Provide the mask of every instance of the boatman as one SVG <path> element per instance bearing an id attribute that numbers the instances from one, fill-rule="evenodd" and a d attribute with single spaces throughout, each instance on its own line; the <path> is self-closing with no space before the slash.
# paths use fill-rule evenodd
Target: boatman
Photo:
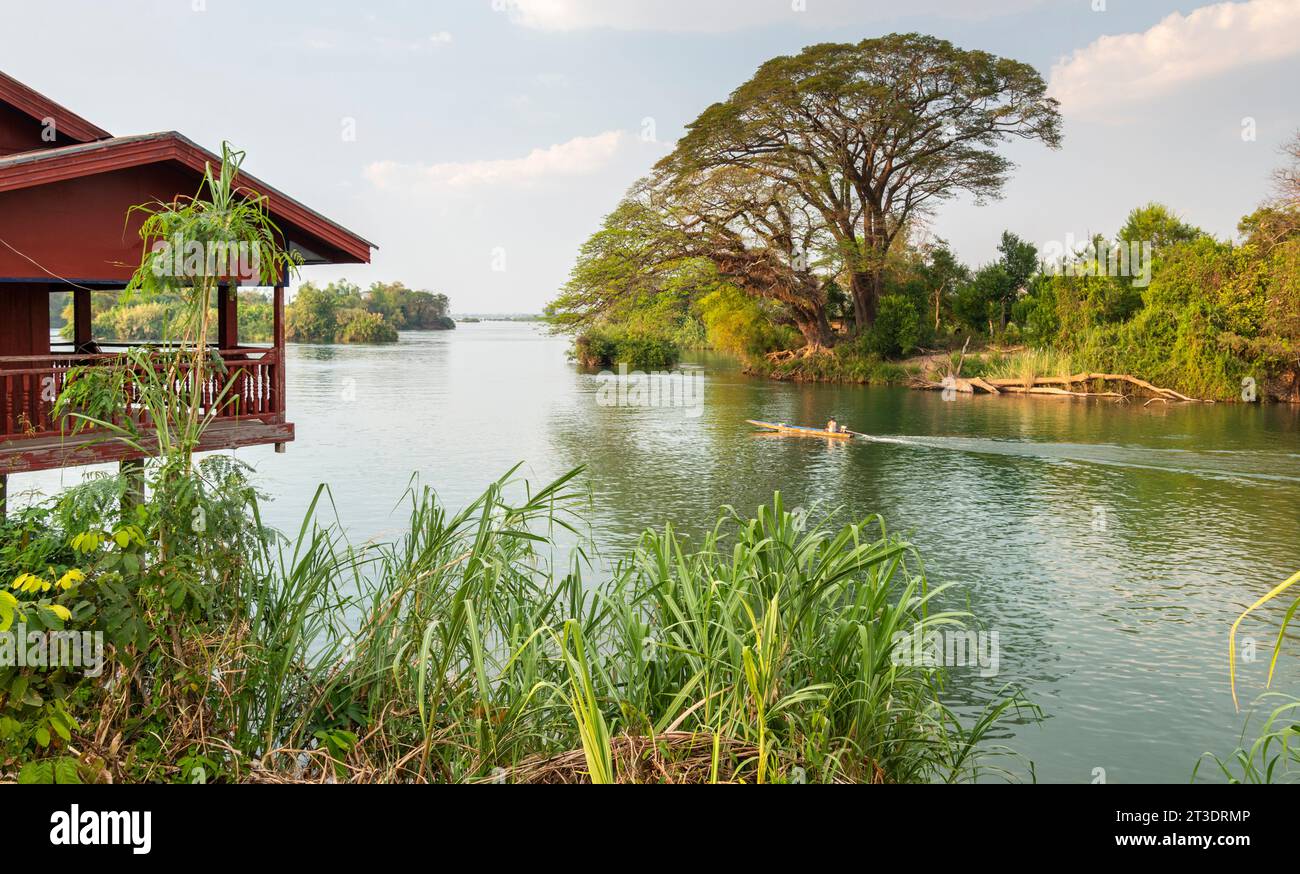
<path id="1" fill-rule="evenodd" d="M 832 434 L 839 433 L 839 425 L 837 421 L 833 418 L 827 423 L 827 432 Z"/>

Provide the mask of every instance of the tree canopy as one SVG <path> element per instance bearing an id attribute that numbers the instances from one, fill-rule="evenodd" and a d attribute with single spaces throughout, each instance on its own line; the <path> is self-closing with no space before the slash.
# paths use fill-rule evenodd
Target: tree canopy
<path id="1" fill-rule="evenodd" d="M 984 52 L 961 50 L 945 40 L 917 34 L 896 34 L 852 44 L 820 44 L 767 62 L 726 101 L 710 107 L 692 125 L 673 153 L 659 165 L 659 171 L 683 182 L 720 167 L 743 167 L 781 187 L 786 202 L 819 218 L 820 230 L 830 235 L 849 277 L 857 329 L 871 325 L 882 284 L 886 255 L 909 223 L 948 199 L 965 193 L 980 201 L 999 196 L 1013 164 L 996 149 L 1008 139 L 1038 140 L 1055 149 L 1061 143 L 1061 121 L 1056 100 L 1046 96 L 1046 83 L 1032 66 Z"/>

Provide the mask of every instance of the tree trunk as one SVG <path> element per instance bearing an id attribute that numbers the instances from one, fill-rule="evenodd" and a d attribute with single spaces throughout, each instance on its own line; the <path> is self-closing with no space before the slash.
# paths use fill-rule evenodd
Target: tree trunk
<path id="1" fill-rule="evenodd" d="M 880 291 L 883 285 L 883 268 L 878 270 L 853 272 L 851 279 L 851 287 L 854 306 L 855 328 L 855 335 L 871 327 L 875 322 Z"/>
<path id="2" fill-rule="evenodd" d="M 824 310 L 819 308 L 813 313 L 795 310 L 793 314 L 793 319 L 797 328 L 803 337 L 807 346 L 827 348 L 833 345 L 833 339 L 828 320 Z"/>

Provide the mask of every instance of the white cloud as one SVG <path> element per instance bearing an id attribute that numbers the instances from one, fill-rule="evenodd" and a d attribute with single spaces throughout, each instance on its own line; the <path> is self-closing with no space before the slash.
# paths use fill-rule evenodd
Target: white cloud
<path id="1" fill-rule="evenodd" d="M 1269 62 L 1300 53 L 1300 2 L 1296 0 L 1253 0 L 1241 3 L 1226 2 L 1199 8 L 1186 15 L 1174 13 L 1144 32 L 1104 36 L 1053 66 L 1049 89 L 1067 112 L 1083 112 L 1163 95 L 1195 81 L 1214 77 L 1242 67 Z"/>
<path id="2" fill-rule="evenodd" d="M 831 26 L 918 16 L 937 15 L 971 19 L 1013 13 L 1042 4 L 1043 0 L 1003 0 L 999 4 L 973 3 L 969 0 L 913 0 L 901 5 L 893 0 L 534 0 L 532 0 L 493 0 L 494 7 L 507 10 L 515 24 L 544 31 L 568 31 L 601 28 L 624 30 L 683 31 L 716 32 L 771 25 Z"/>
<path id="3" fill-rule="evenodd" d="M 386 161 L 373 163 L 366 168 L 365 175 L 368 181 L 382 189 L 398 190 L 419 186 L 429 186 L 456 189 L 503 185 L 526 186 L 553 179 L 585 176 L 600 171 L 612 161 L 628 138 L 624 131 L 610 131 L 591 137 L 578 137 L 563 143 L 533 150 L 526 157 L 422 165 Z"/>

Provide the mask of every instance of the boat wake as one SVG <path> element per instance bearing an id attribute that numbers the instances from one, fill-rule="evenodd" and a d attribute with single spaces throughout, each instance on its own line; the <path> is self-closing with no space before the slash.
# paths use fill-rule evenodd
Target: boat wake
<path id="1" fill-rule="evenodd" d="M 1217 480 L 1300 484 L 1300 462 L 1293 453 L 1273 452 L 1266 450 L 1220 450 L 1204 451 L 1105 444 L 1051 443 L 1026 441 L 934 436 L 881 436 L 860 434 L 869 443 L 901 446 L 926 451 L 939 451 L 1015 457 L 1055 464 L 1091 464 L 1193 475 Z"/>

